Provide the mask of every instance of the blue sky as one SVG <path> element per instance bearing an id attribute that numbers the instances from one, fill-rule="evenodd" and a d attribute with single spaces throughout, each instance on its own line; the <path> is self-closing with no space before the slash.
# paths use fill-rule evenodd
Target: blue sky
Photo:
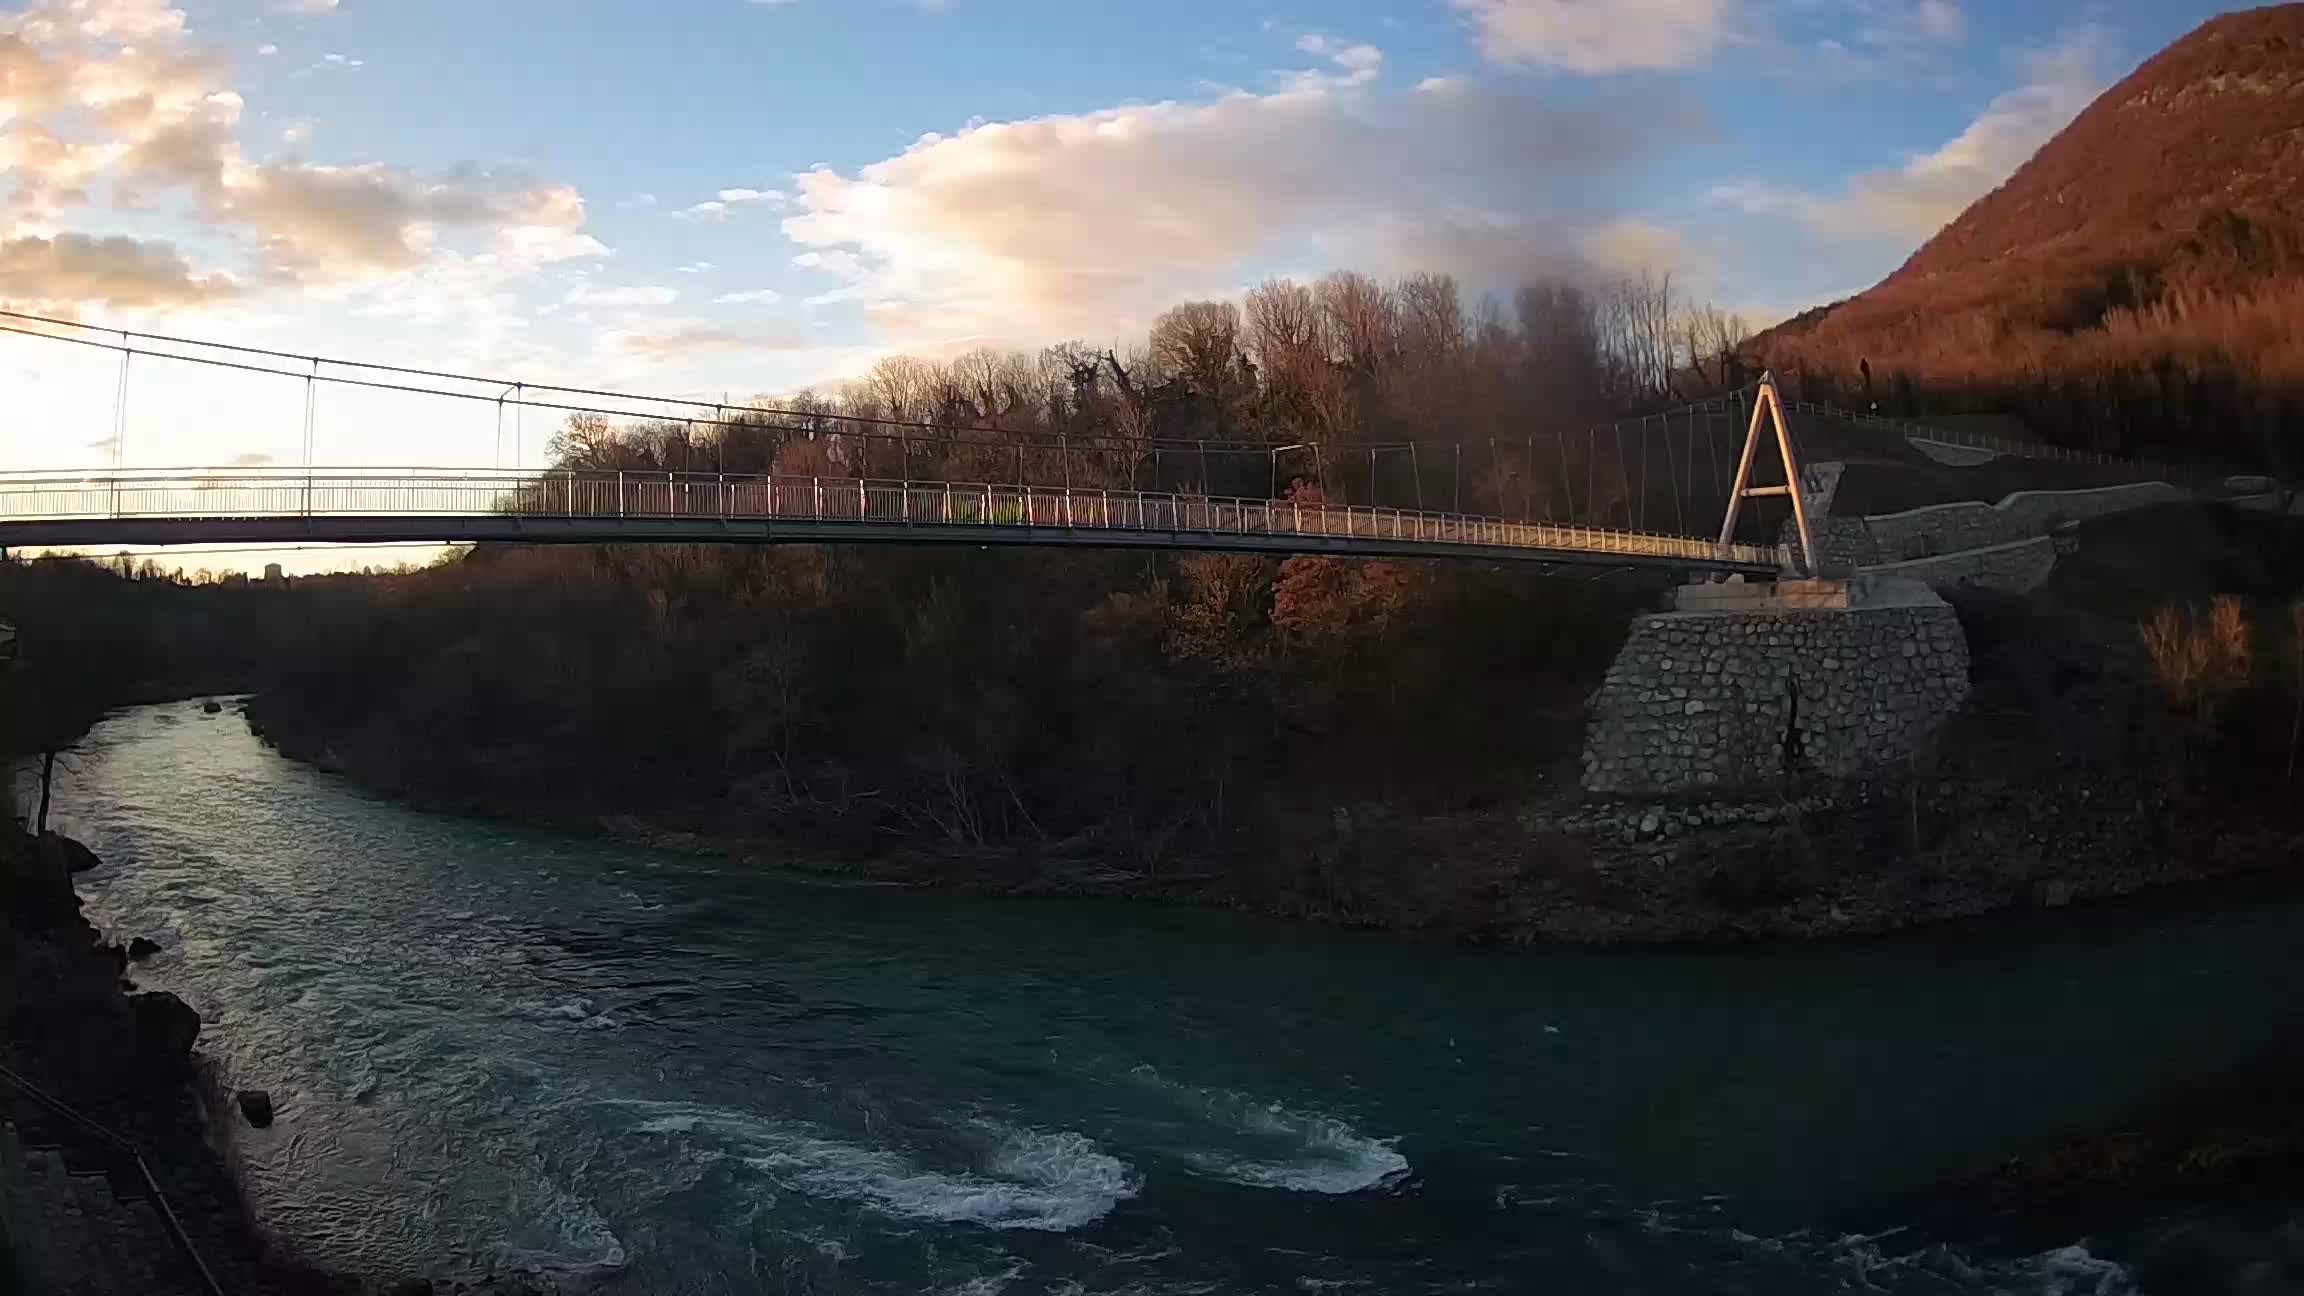
<path id="1" fill-rule="evenodd" d="M 1365 0 L 1250 6 L 1218 0 L 657 0 L 34 0 L 0 13 L 0 301 L 9 308 L 270 345 L 625 389 L 748 395 L 840 380 L 885 354 L 1130 339 L 1174 300 L 1235 292 L 1272 273 L 1451 271 L 1478 290 L 1530 274 L 1670 270 L 1684 290 L 1763 322 L 1867 286 L 2015 166 L 2111 80 L 2221 7 L 2196 0 Z M 138 429 L 128 458 L 152 464 L 280 453 L 287 431 L 179 414 Z M 350 462 L 467 461 L 471 428 L 383 432 L 373 420 L 337 435 L 331 453 Z M 4 467 L 75 466 L 100 434 L 12 441 Z M 90 380 L 81 369 L 10 358 L 27 344 L 0 338 L 0 361 L 23 384 Z"/>

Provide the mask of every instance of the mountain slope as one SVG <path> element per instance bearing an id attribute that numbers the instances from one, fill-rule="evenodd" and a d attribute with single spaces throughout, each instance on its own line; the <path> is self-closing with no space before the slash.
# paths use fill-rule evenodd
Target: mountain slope
<path id="1" fill-rule="evenodd" d="M 2304 4 L 2288 4 L 2219 16 L 2170 46 L 2100 97 L 1999 188 L 1970 207 L 1878 286 L 1846 302 L 1811 312 L 1760 337 L 1754 349 L 1813 393 L 1914 413 L 1998 409 L 2024 413 L 2054 439 L 2111 450 L 2176 449 L 2256 460 L 2281 453 L 2280 424 L 2304 406 Z"/>

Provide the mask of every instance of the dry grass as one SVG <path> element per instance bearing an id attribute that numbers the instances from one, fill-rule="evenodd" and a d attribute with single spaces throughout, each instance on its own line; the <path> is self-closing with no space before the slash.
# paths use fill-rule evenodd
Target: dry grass
<path id="1" fill-rule="evenodd" d="M 2204 614 L 2190 608 L 2163 606 L 2140 627 L 2140 634 L 2157 683 L 2175 710 L 2186 718 L 2193 738 L 2204 739 L 2214 736 L 2227 706 L 2251 682 L 2254 656 L 2251 630 L 2239 599 L 2219 595 Z"/>

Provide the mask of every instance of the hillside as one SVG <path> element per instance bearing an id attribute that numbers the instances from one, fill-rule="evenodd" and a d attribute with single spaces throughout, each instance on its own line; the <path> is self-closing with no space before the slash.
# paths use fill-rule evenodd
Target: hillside
<path id="1" fill-rule="evenodd" d="M 1916 415 L 1992 412 L 2021 415 L 2052 440 L 2101 450 L 2170 452 L 2295 467 L 2284 430 L 2304 407 L 2304 4 L 2288 4 L 2219 16 L 2159 53 L 2095 101 L 2002 186 L 1974 204 L 1878 286 L 1848 301 L 1810 312 L 1758 338 L 1754 349 L 1812 397 L 1878 402 L 1884 411 Z"/>

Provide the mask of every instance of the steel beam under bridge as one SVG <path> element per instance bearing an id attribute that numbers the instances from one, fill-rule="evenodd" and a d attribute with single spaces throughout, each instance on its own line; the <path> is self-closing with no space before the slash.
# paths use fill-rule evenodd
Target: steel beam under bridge
<path id="1" fill-rule="evenodd" d="M 1377 507 L 1161 493 L 991 484 L 899 483 L 840 478 L 643 473 L 486 474 L 448 470 L 333 470 L 301 472 L 194 469 L 132 474 L 28 474 L 0 478 L 0 546 L 97 547 L 128 545 L 437 542 L 935 544 L 1186 550 L 1525 561 L 1773 573 L 1783 565 L 1781 550 L 1684 536 Z"/>
<path id="2" fill-rule="evenodd" d="M 272 545 L 499 542 L 533 544 L 641 543 L 951 545 L 1093 549 L 1137 549 L 1499 561 L 1702 570 L 1773 576 L 1779 563 L 1674 553 L 1367 536 L 1277 535 L 1187 530 L 1066 529 L 1023 525 L 681 518 L 409 517 L 316 516 L 263 518 L 160 517 L 39 521 L 0 520 L 0 548 L 63 547 L 92 548 L 210 544 Z"/>

